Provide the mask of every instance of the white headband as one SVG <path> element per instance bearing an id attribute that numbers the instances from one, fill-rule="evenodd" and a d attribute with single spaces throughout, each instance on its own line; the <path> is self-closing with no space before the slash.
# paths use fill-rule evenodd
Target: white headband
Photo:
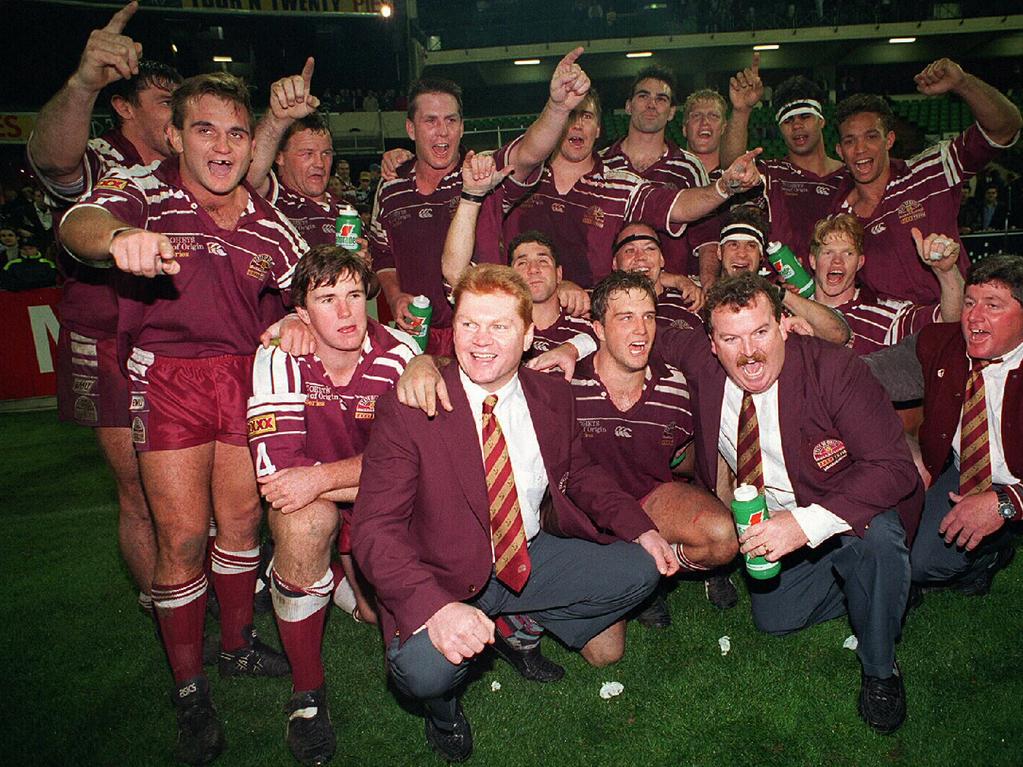
<path id="1" fill-rule="evenodd" d="M 822 107 L 819 101 L 812 99 L 800 99 L 787 103 L 777 110 L 776 116 L 776 120 L 779 124 L 792 116 L 811 114 L 819 118 L 824 119 Z"/>

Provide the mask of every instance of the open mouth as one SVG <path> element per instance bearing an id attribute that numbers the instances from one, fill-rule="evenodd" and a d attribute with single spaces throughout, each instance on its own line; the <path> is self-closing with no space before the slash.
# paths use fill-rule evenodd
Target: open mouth
<path id="1" fill-rule="evenodd" d="M 575 149 L 580 150 L 584 147 L 585 142 L 583 136 L 568 136 L 568 144 Z"/>
<path id="2" fill-rule="evenodd" d="M 766 367 L 763 362 L 753 361 L 740 366 L 740 370 L 745 378 L 750 381 L 755 381 L 761 378 L 764 374 Z"/>
<path id="3" fill-rule="evenodd" d="M 831 287 L 835 287 L 840 285 L 844 282 L 846 275 L 843 270 L 832 270 L 826 273 L 826 284 Z"/>
<path id="4" fill-rule="evenodd" d="M 450 144 L 446 143 L 436 143 L 431 146 L 431 150 L 434 155 L 439 158 L 446 158 L 450 152 Z"/>
<path id="5" fill-rule="evenodd" d="M 229 178 L 233 169 L 233 163 L 228 160 L 210 160 L 207 164 L 210 174 L 218 178 Z"/>
<path id="6" fill-rule="evenodd" d="M 638 357 L 645 355 L 648 348 L 648 341 L 637 340 L 629 343 L 628 348 L 630 355 Z"/>
<path id="7" fill-rule="evenodd" d="M 869 175 L 874 165 L 873 159 L 869 158 L 865 158 L 854 161 L 854 171 L 859 175 Z"/>

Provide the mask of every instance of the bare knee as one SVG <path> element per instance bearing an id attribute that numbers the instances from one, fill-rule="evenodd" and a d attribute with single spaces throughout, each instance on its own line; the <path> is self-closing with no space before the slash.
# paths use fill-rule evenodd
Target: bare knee
<path id="1" fill-rule="evenodd" d="M 591 639 L 581 650 L 580 654 L 590 665 L 598 668 L 614 664 L 621 660 L 625 652 L 625 621 L 619 621 Z"/>
<path id="2" fill-rule="evenodd" d="M 201 569 L 204 560 L 208 533 L 208 528 L 195 529 L 191 527 L 172 525 L 157 530 L 158 560 L 164 569 L 183 570 Z"/>
<path id="3" fill-rule="evenodd" d="M 719 517 L 715 516 L 714 520 L 708 525 L 708 540 L 706 564 L 710 566 L 719 566 L 729 563 L 737 556 L 739 548 L 736 530 L 730 516 L 722 515 Z"/>

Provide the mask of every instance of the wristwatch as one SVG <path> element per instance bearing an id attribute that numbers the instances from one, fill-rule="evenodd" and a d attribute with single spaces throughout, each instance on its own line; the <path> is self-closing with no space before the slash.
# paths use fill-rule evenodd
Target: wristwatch
<path id="1" fill-rule="evenodd" d="M 997 501 L 997 511 L 1003 520 L 1009 521 L 1015 518 L 1016 514 L 1016 510 L 1007 492 L 1003 488 L 995 490 Z"/>

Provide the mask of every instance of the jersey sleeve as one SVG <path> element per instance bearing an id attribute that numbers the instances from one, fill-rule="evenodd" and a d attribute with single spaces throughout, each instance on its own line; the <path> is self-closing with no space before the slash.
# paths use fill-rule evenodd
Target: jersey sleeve
<path id="1" fill-rule="evenodd" d="M 670 216 L 676 199 L 683 191 L 652 182 L 643 182 L 638 184 L 627 204 L 624 221 L 628 222 L 639 221 L 678 238 L 686 231 L 686 224 L 673 223 Z"/>
<path id="2" fill-rule="evenodd" d="M 941 316 L 940 303 L 934 303 L 926 305 L 921 305 L 906 301 L 898 310 L 892 322 L 885 340 L 885 345 L 892 346 L 908 336 L 917 333 L 923 328 L 930 324 L 942 321 Z"/>
<path id="3" fill-rule="evenodd" d="M 146 228 L 149 210 L 148 201 L 143 191 L 129 174 L 122 169 L 115 168 L 98 181 L 90 192 L 69 209 L 65 217 L 73 211 L 85 207 L 96 207 L 105 210 L 115 218 L 132 227 Z"/>
<path id="4" fill-rule="evenodd" d="M 387 184 L 382 182 L 378 187 L 374 201 L 368 236 L 369 248 L 374 270 L 378 272 L 396 268 L 396 264 L 388 233 L 382 219 L 382 209 L 383 192 Z"/>
<path id="5" fill-rule="evenodd" d="M 544 163 L 541 162 L 535 167 L 527 178 L 521 181 L 510 175 L 501 183 L 500 188 L 502 199 L 505 206 L 508 210 L 529 194 L 539 181 L 543 173 Z M 504 170 L 508 165 L 512 151 L 521 143 L 523 136 L 519 136 L 496 151 L 494 157 L 497 170 Z"/>
<path id="6" fill-rule="evenodd" d="M 909 161 L 911 166 L 922 162 L 940 160 L 946 182 L 950 188 L 958 186 L 980 171 L 1006 147 L 997 144 L 990 140 L 978 124 L 974 123 L 959 135 L 950 140 L 941 141 L 925 150 Z"/>
<path id="7" fill-rule="evenodd" d="M 301 370 L 297 359 L 272 346 L 267 349 L 261 348 L 256 353 L 253 365 L 252 394 L 248 401 L 247 422 L 249 445 L 258 477 L 268 476 L 282 469 L 303 466 L 313 466 L 318 462 L 306 456 L 306 438 L 307 434 L 305 396 L 302 389 Z"/>

